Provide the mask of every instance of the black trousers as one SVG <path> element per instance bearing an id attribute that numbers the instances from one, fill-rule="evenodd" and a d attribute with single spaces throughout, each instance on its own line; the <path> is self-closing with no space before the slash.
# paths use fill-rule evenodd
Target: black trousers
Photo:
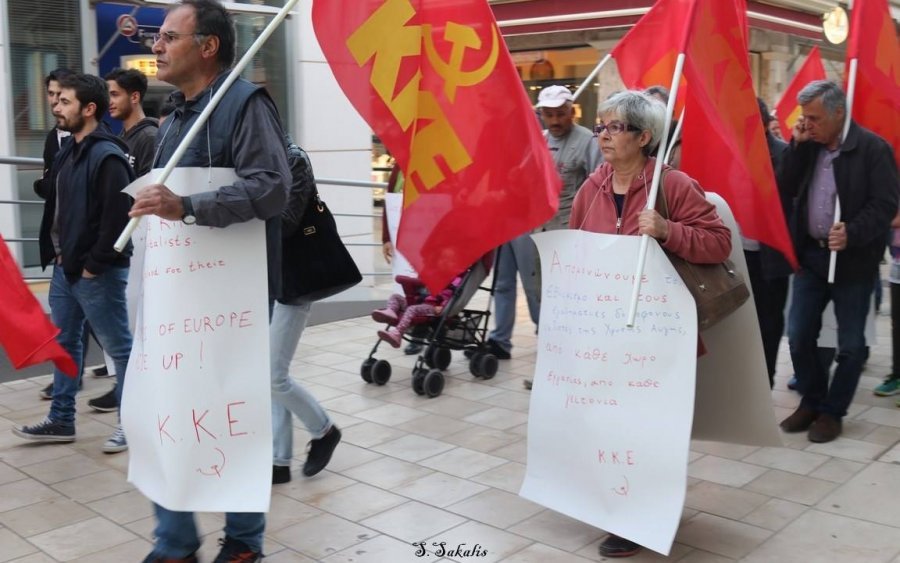
<path id="1" fill-rule="evenodd" d="M 760 251 L 744 251 L 759 324 L 770 386 L 773 386 L 779 345 L 785 330 L 785 315 L 784 311 L 788 293 L 788 277 L 780 277 L 766 280 L 763 274 L 760 259 Z"/>

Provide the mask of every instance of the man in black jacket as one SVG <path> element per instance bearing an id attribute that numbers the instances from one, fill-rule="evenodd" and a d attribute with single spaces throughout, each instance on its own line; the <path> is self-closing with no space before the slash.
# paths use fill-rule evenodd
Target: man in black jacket
<path id="1" fill-rule="evenodd" d="M 845 138 L 842 133 L 847 109 L 845 95 L 838 85 L 827 81 L 813 81 L 801 90 L 797 100 L 802 109 L 802 118 L 795 127 L 781 175 L 781 185 L 795 191 L 795 207 L 792 215 L 791 232 L 801 270 L 794 278 L 789 327 L 789 345 L 802 399 L 800 407 L 780 424 L 786 432 L 808 431 L 810 442 L 829 442 L 840 436 L 842 419 L 854 395 L 865 358 L 865 322 L 870 303 L 874 280 L 885 249 L 885 235 L 898 208 L 898 171 L 891 146 L 883 139 L 852 121 Z M 838 363 L 829 386 L 828 371 L 817 356 L 817 340 L 821 327 L 821 314 L 829 301 L 833 302 L 838 328 Z M 833 285 L 827 281 L 831 251 L 837 252 L 836 273 Z M 834 213 L 836 198 L 840 204 L 840 215 L 837 221 Z"/>
<path id="2" fill-rule="evenodd" d="M 97 76 L 74 74 L 62 79 L 59 101 L 54 110 L 59 128 L 72 133 L 64 142 L 44 182 L 46 199 L 40 232 L 41 267 L 53 264 L 53 273 L 49 294 L 52 321 L 61 329 L 57 339 L 75 361 L 81 373 L 83 360 L 81 340 L 85 322 L 89 321 L 104 350 L 114 359 L 121 389 L 132 342 L 128 321 L 125 293 L 131 248 L 120 254 L 113 249 L 114 242 L 127 222 L 131 199 L 120 191 L 135 178 L 125 155 L 127 147 L 100 124 L 99 118 L 108 108 L 108 95 L 106 83 Z M 57 370 L 54 375 L 52 404 L 47 418 L 38 424 L 12 429 L 15 434 L 28 440 L 50 442 L 71 442 L 75 440 L 75 398 L 78 381 Z M 120 427 L 103 447 L 110 454 L 128 448 Z"/>
<path id="3" fill-rule="evenodd" d="M 110 98 L 109 113 L 112 118 L 123 122 L 123 128 L 120 137 L 128 147 L 128 159 L 137 176 L 141 176 L 150 171 L 152 167 L 155 148 L 155 142 L 158 130 L 158 120 L 146 117 L 142 105 L 148 86 L 146 75 L 135 69 L 125 70 L 117 67 L 104 77 L 108 85 Z M 95 410 L 102 412 L 113 412 L 118 410 L 119 400 L 118 386 L 114 385 L 107 393 L 88 401 L 88 405 Z"/>

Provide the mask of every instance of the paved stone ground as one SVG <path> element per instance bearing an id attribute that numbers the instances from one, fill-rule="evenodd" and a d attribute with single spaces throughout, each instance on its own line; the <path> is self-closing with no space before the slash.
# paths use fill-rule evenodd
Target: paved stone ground
<path id="1" fill-rule="evenodd" d="M 516 495 L 525 472 L 528 395 L 521 382 L 533 373 L 536 339 L 522 309 L 515 336 L 514 359 L 502 363 L 497 377 L 486 382 L 472 379 L 462 355 L 454 356 L 444 394 L 435 400 L 419 397 L 409 388 L 411 360 L 392 350 L 382 355 L 394 364 L 394 377 L 384 388 L 363 383 L 358 368 L 374 342 L 376 325 L 365 317 L 313 327 L 304 334 L 291 372 L 321 400 L 345 434 L 328 469 L 310 480 L 298 476 L 308 435 L 298 428 L 294 482 L 274 487 L 265 546 L 268 562 L 374 562 L 439 561 L 568 562 L 598 560 L 597 547 L 605 532 L 538 506 Z M 894 406 L 895 398 L 876 398 L 870 391 L 890 369 L 889 318 L 878 317 L 879 334 L 840 439 L 827 445 L 810 444 L 803 435 L 786 435 L 783 448 L 760 448 L 708 442 L 692 442 L 686 508 L 670 559 L 684 562 L 757 561 L 879 561 L 900 563 L 900 410 Z M 88 377 L 78 401 L 78 441 L 69 445 L 26 445 L 9 431 L 12 426 L 41 420 L 49 407 L 36 393 L 50 380 L 47 375 L 0 385 L 0 560 L 32 563 L 62 561 L 138 562 L 151 550 L 153 520 L 149 502 L 125 480 L 127 454 L 105 455 L 99 449 L 115 423 L 115 414 L 92 414 L 85 401 L 106 391 L 110 382 Z M 479 544 L 488 554 L 482 557 L 415 557 L 414 541 Z M 784 388 L 791 368 L 783 345 L 776 389 L 771 393 L 778 418 L 788 415 L 798 403 L 798 396 Z M 212 561 L 223 521 L 219 514 L 203 514 L 199 519 L 205 538 L 200 561 Z M 630 561 L 657 561 L 663 557 L 646 551 Z"/>

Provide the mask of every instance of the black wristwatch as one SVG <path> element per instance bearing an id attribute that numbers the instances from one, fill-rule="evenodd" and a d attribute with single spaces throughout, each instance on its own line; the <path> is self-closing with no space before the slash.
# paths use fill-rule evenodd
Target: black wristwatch
<path id="1" fill-rule="evenodd" d="M 184 224 L 188 225 L 192 225 L 196 223 L 196 218 L 194 214 L 193 206 L 190 197 L 185 196 L 181 198 L 184 213 L 181 219 Z"/>

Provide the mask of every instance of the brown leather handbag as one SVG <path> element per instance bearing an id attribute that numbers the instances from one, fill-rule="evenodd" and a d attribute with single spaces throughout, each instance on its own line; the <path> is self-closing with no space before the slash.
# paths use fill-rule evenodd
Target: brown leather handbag
<path id="1" fill-rule="evenodd" d="M 718 264 L 700 264 L 692 263 L 668 251 L 665 251 L 670 261 L 695 300 L 697 308 L 698 329 L 702 331 L 711 327 L 735 311 L 746 302 L 750 295 L 747 285 L 732 261 L 728 259 Z M 668 218 L 668 210 L 663 187 L 666 174 L 664 170 L 661 179 L 655 209 L 664 218 Z"/>

